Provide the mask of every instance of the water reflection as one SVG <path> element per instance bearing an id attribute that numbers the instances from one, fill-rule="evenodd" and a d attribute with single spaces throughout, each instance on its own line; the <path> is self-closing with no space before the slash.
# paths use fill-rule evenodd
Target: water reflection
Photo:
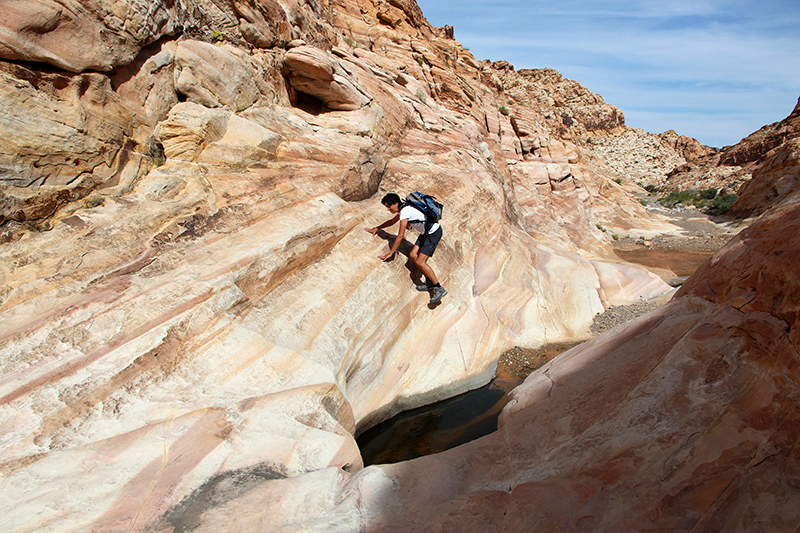
<path id="1" fill-rule="evenodd" d="M 499 415 L 508 400 L 507 393 L 522 382 L 522 378 L 504 377 L 495 379 L 486 386 L 437 403 L 401 413 L 363 433 L 357 439 L 365 465 L 394 463 L 440 452 L 479 438 L 496 430 Z"/>

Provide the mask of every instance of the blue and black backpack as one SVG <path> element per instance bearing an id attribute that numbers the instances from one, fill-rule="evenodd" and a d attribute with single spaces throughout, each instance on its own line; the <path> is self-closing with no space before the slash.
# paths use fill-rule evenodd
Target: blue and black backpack
<path id="1" fill-rule="evenodd" d="M 436 201 L 435 197 L 419 192 L 413 192 L 406 197 L 404 205 L 409 205 L 421 211 L 425 216 L 425 234 L 428 234 L 432 226 L 441 219 L 444 205 Z"/>

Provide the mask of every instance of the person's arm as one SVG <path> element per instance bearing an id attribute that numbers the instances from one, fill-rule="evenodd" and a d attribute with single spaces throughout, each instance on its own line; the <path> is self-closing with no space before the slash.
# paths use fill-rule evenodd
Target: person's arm
<path id="1" fill-rule="evenodd" d="M 378 256 L 381 260 L 386 261 L 390 260 L 393 256 L 403 241 L 408 222 L 408 219 L 401 219 L 399 227 L 398 234 L 388 254 L 382 256 Z"/>
<path id="2" fill-rule="evenodd" d="M 384 228 L 389 227 L 393 225 L 398 222 L 399 218 L 399 214 L 398 214 L 378 226 L 371 228 L 365 228 L 366 231 L 376 236 L 377 231 Z"/>

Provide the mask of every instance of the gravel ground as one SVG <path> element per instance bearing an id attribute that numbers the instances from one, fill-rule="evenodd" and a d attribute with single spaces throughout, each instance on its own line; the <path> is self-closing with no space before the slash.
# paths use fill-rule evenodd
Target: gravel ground
<path id="1" fill-rule="evenodd" d="M 733 235 L 709 235 L 700 236 L 683 236 L 663 235 L 650 238 L 621 238 L 613 243 L 616 250 L 631 250 L 643 247 L 654 249 L 681 251 L 715 251 L 721 247 L 731 239 Z"/>
<path id="2" fill-rule="evenodd" d="M 512 376 L 520 378 L 525 377 L 558 355 L 570 349 L 583 343 L 584 341 L 549 344 L 537 349 L 524 348 L 517 346 L 503 353 L 499 359 L 497 373 L 498 377 L 505 377 Z M 595 337 L 619 325 L 636 318 L 662 305 L 662 301 L 650 301 L 627 305 L 610 307 L 604 312 L 596 315 L 590 330 Z"/>
<path id="3" fill-rule="evenodd" d="M 611 306 L 606 311 L 595 316 L 593 323 L 590 328 L 592 335 L 599 335 L 621 324 L 625 323 L 651 311 L 663 304 L 663 301 L 645 301 L 628 305 L 620 306 Z"/>
<path id="4" fill-rule="evenodd" d="M 579 342 L 549 344 L 537 349 L 524 348 L 517 346 L 503 353 L 498 362 L 497 377 L 511 377 L 524 378 L 537 369 L 556 356 L 571 348 L 580 344 L 585 341 L 577 341 Z"/>

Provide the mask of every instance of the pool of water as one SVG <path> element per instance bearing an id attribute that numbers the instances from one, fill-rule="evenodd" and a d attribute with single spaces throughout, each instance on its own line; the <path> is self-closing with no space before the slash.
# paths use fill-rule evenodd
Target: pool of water
<path id="1" fill-rule="evenodd" d="M 508 392 L 522 382 L 522 378 L 510 377 L 497 377 L 486 386 L 434 404 L 403 412 L 361 434 L 357 440 L 365 465 L 394 463 L 444 451 L 496 431 L 499 414 L 508 401 Z"/>

